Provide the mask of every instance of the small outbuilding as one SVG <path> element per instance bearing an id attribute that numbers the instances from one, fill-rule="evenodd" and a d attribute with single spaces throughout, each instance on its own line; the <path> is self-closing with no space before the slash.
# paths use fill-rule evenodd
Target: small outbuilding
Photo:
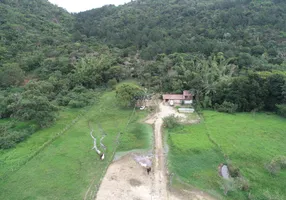
<path id="1" fill-rule="evenodd" d="M 193 95 L 187 90 L 186 90 L 182 92 L 184 93 L 182 94 L 165 94 L 163 95 L 163 99 L 164 101 L 169 103 L 170 105 L 179 104 L 185 104 L 189 105 L 193 103 Z"/>

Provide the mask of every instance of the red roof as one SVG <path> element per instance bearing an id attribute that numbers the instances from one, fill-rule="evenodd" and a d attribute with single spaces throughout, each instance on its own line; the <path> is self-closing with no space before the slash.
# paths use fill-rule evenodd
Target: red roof
<path id="1" fill-rule="evenodd" d="M 166 100 L 184 100 L 184 96 L 179 94 L 165 94 L 164 96 L 163 94 L 163 99 Z"/>
<path id="2" fill-rule="evenodd" d="M 163 97 L 164 100 L 191 100 L 193 99 L 193 95 L 190 93 L 188 92 L 190 91 L 184 91 L 183 94 L 164 94 Z"/>

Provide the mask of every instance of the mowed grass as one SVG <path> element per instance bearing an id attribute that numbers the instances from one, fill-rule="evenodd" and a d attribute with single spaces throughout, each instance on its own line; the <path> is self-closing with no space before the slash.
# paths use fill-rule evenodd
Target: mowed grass
<path id="1" fill-rule="evenodd" d="M 204 120 L 201 124 L 188 126 L 180 126 L 174 129 L 168 130 L 168 142 L 170 146 L 169 163 L 170 169 L 184 181 L 207 191 L 213 194 L 221 194 L 220 198 L 233 199 L 248 199 L 249 196 L 253 199 L 268 199 L 275 196 L 281 199 L 286 199 L 286 171 L 281 171 L 278 175 L 274 176 L 269 174 L 265 167 L 274 157 L 282 155 L 286 156 L 286 120 L 275 115 L 260 113 L 253 114 L 247 113 L 240 113 L 233 115 L 209 111 L 203 111 Z M 219 185 L 220 179 L 218 172 L 218 165 L 225 162 L 228 158 L 234 167 L 238 167 L 241 173 L 249 182 L 250 186 L 250 190 L 246 192 L 238 191 L 229 193 L 229 196 L 223 198 L 223 192 Z"/>
<path id="2" fill-rule="evenodd" d="M 141 133 L 151 135 L 138 120 L 146 116 L 146 112 L 134 112 L 130 109 L 122 109 L 117 105 L 115 97 L 115 92 L 106 92 L 94 106 L 90 107 L 86 113 L 62 135 L 56 139 L 44 148 L 24 165 L 20 164 L 24 162 L 45 143 L 51 139 L 75 118 L 80 111 L 78 110 L 66 110 L 62 113 L 59 121 L 52 127 L 35 133 L 30 138 L 13 149 L 1 151 L 0 158 L 1 162 L 0 169 L 1 174 L 0 185 L 0 199 L 18 200 L 21 199 L 66 199 L 70 200 L 75 199 L 83 199 L 85 196 L 93 200 L 100 180 L 104 174 L 107 167 L 112 160 L 113 154 L 117 145 L 116 139 L 119 132 L 122 132 L 122 140 L 121 149 L 142 148 L 147 148 L 150 142 L 148 136 L 142 136 Z M 101 136 L 99 125 L 107 134 L 103 141 L 107 149 L 105 161 L 100 161 L 99 157 L 94 150 L 91 150 L 93 146 L 93 141 L 89 135 L 90 131 L 88 125 L 88 121 L 94 129 L 94 134 L 99 140 Z M 141 127 L 136 133 L 132 132 L 137 125 Z M 130 118 L 131 115 L 131 122 L 126 129 L 126 125 Z"/>

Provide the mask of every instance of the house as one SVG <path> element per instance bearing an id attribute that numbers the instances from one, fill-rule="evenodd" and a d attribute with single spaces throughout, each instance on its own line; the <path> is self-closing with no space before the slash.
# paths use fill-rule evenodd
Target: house
<path id="1" fill-rule="evenodd" d="M 189 105 L 193 103 L 193 96 L 189 91 L 185 90 L 184 92 L 183 90 L 183 94 L 165 94 L 163 95 L 163 99 L 164 101 L 169 103 L 170 105 L 179 104 L 189 104 Z"/>

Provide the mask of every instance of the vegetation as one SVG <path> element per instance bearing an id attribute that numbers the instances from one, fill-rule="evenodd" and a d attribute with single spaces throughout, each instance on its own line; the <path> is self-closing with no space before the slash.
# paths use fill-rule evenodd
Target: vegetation
<path id="1" fill-rule="evenodd" d="M 142 88 L 135 84 L 131 83 L 123 83 L 116 88 L 116 93 L 117 101 L 121 106 L 128 107 L 133 107 L 135 106 L 137 101 L 142 100 L 144 97 L 144 91 Z"/>
<path id="2" fill-rule="evenodd" d="M 166 117 L 163 119 L 163 123 L 164 127 L 171 129 L 179 125 L 179 121 L 178 117 L 177 117 L 173 115 Z"/>
<path id="3" fill-rule="evenodd" d="M 284 199 L 286 195 L 284 190 L 285 186 L 284 181 L 285 175 L 285 158 L 282 156 L 285 151 L 285 132 L 286 120 L 277 116 L 258 113 L 255 114 L 241 113 L 233 115 L 214 112 L 215 111 L 203 111 L 204 120 L 201 124 L 188 126 L 180 126 L 172 129 L 168 129 L 168 143 L 170 147 L 169 164 L 170 170 L 181 179 L 189 183 L 205 190 L 217 196 L 220 195 L 224 196 L 225 189 L 228 191 L 225 199 L 271 199 L 270 197 L 278 196 L 280 199 Z M 241 177 L 232 182 L 222 183 L 221 177 L 218 174 L 218 167 L 221 162 L 231 166 L 230 171 L 231 175 L 235 177 Z"/>
<path id="4" fill-rule="evenodd" d="M 77 14 L 75 26 L 79 33 L 87 37 L 93 37 L 112 46 L 125 49 L 124 55 L 134 54 L 134 50 L 140 50 L 141 57 L 145 59 L 153 59 L 159 54 L 186 53 L 210 55 L 222 52 L 229 58 L 236 58 L 235 63 L 241 67 L 252 68 L 268 68 L 276 64 L 280 65 L 285 57 L 281 53 L 285 52 L 285 44 L 278 45 L 277 41 L 284 41 L 286 32 L 284 22 L 286 17 L 285 12 L 285 2 L 281 0 L 265 0 L 261 1 L 241 0 L 228 1 L 226 0 L 203 0 L 199 1 L 195 0 L 179 0 L 175 1 L 165 0 L 158 0 L 155 2 L 151 0 L 136 0 L 124 6 L 117 7 L 113 6 L 106 6 L 99 9 L 95 9 Z"/>
<path id="5" fill-rule="evenodd" d="M 253 112 L 230 115 L 205 111 L 206 120 L 203 124 L 190 127 L 178 126 L 173 118 L 165 119 L 165 124 L 169 129 L 169 142 L 171 146 L 170 165 L 178 176 L 202 188 L 209 189 L 223 187 L 230 198 L 241 199 L 245 198 L 256 199 L 278 198 L 286 195 L 283 190 L 285 174 L 281 162 L 272 161 L 273 157 L 280 156 L 284 149 L 284 120 L 276 116 L 255 113 L 259 111 L 275 112 L 285 118 L 286 92 L 286 25 L 286 3 L 282 0 L 263 0 L 259 1 L 243 0 L 155 0 L 137 0 L 120 7 L 108 6 L 76 14 L 70 14 L 65 10 L 51 4 L 46 0 L 0 0 L 0 154 L 1 190 L 0 199 L 42 198 L 61 199 L 81 199 L 85 194 L 85 190 L 92 182 L 91 177 L 96 177 L 93 183 L 97 184 L 100 178 L 92 169 L 99 169 L 102 174 L 116 149 L 114 143 L 119 129 L 122 133 L 118 149 L 126 151 L 135 148 L 143 148 L 148 147 L 150 127 L 136 122 L 145 114 L 135 112 L 130 116 L 132 111 L 128 109 L 146 96 L 145 87 L 150 92 L 167 92 L 180 93 L 184 90 L 190 90 L 195 96 L 195 106 L 197 110 L 204 108 L 230 113 L 241 112 Z M 90 141 L 87 124 L 89 121 L 96 129 L 99 123 L 108 134 L 105 142 L 111 146 L 107 153 L 107 160 L 99 162 L 86 144 Z M 230 162 L 241 171 L 242 178 L 222 184 L 214 169 L 218 163 Z M 241 192 L 241 185 L 249 185 L 249 189 Z M 137 84 L 123 81 L 134 79 Z M 129 119 L 131 124 L 124 130 L 125 125 Z M 116 89 L 116 91 L 105 93 L 101 91 Z M 14 188 L 18 189 L 16 194 Z"/>
<path id="6" fill-rule="evenodd" d="M 282 105 L 276 105 L 277 107 L 277 114 L 281 115 L 282 117 L 286 117 L 286 105 L 284 104 Z"/>
<path id="7" fill-rule="evenodd" d="M 1 118 L 34 123 L 38 128 L 48 127 L 55 122 L 58 111 L 64 107 L 81 108 L 92 104 L 94 97 L 93 92 L 106 87 L 113 88 L 119 82 L 129 79 L 136 79 L 143 87 L 156 92 L 173 92 L 180 93 L 184 90 L 190 90 L 196 97 L 196 108 L 212 108 L 225 112 L 266 110 L 281 113 L 281 105 L 286 104 L 285 79 L 285 24 L 286 16 L 284 12 L 285 2 L 276 0 L 253 1 L 245 0 L 241 1 L 209 0 L 170 1 L 160 0 L 155 2 L 150 0 L 137 0 L 120 7 L 108 6 L 76 14 L 71 14 L 45 0 L 4 1 L 0 2 L 0 26 L 1 30 L 0 37 L 0 114 Z M 132 106 L 143 94 L 130 94 L 131 98 L 118 95 L 122 106 Z M 12 138 L 12 129 L 4 134 Z M 15 144 L 23 140 L 15 139 Z"/>
<path id="8" fill-rule="evenodd" d="M 130 150 L 134 148 L 142 149 L 149 148 L 151 131 L 151 127 L 139 123 L 140 119 L 146 116 L 146 112 L 133 112 L 132 110 L 120 109 L 115 102 L 115 92 L 105 92 L 95 105 L 88 107 L 84 110 L 66 108 L 66 109 L 60 112 L 60 119 L 51 127 L 34 133 L 29 139 L 18 145 L 16 149 L 2 150 L 0 153 L 1 166 L 0 171 L 0 185 L 1 189 L 0 196 L 1 199 L 21 199 L 32 198 L 55 199 L 80 199 L 84 197 L 89 187 L 97 188 L 101 177 L 105 173 L 105 169 L 112 160 L 116 146 L 118 134 L 122 133 L 119 138 L 120 144 L 119 150 Z M 107 134 L 103 141 L 104 144 L 107 148 L 105 161 L 101 161 L 95 151 L 91 149 L 93 145 L 93 141 L 89 134 L 90 130 L 88 126 L 88 121 L 94 129 L 95 137 L 100 138 L 102 133 L 99 128 L 100 126 Z M 92 198 L 94 194 L 88 192 L 88 197 Z M 18 192 L 13 191 L 16 186 Z M 130 123 L 127 126 L 129 119 Z"/>

